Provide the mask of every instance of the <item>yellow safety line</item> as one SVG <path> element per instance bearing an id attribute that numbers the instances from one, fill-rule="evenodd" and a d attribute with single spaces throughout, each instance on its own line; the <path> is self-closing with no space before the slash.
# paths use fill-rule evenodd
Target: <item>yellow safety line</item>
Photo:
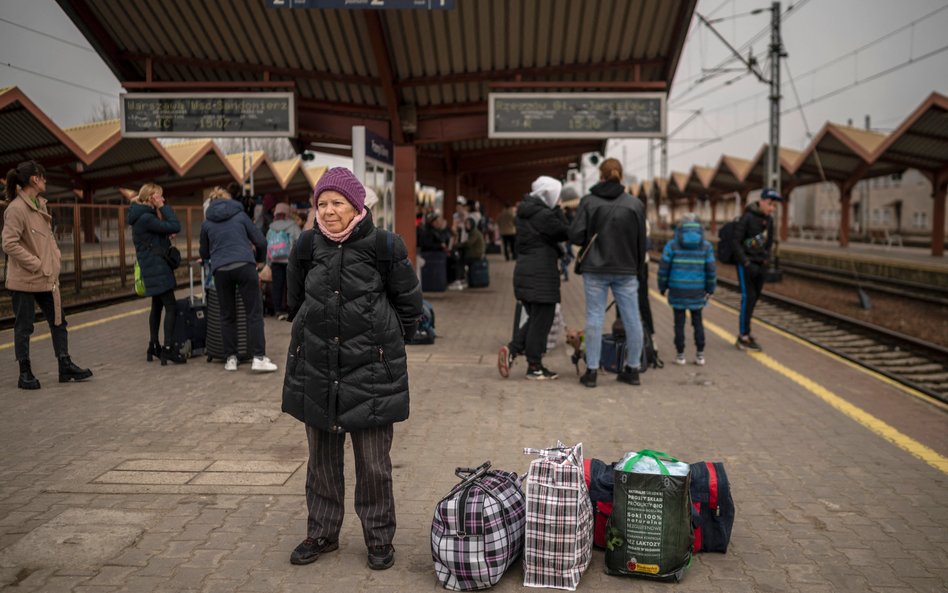
<path id="1" fill-rule="evenodd" d="M 897 429 L 850 403 L 814 381 L 785 366 L 766 354 L 758 352 L 748 352 L 752 359 L 777 372 L 802 387 L 845 415 L 900 448 L 948 475 L 948 459 L 914 439 L 901 433 Z M 705 327 L 727 343 L 734 343 L 737 337 L 710 321 L 704 320 Z M 768 328 L 777 333 L 784 333 L 777 329 L 767 325 Z"/>
<path id="2" fill-rule="evenodd" d="M 151 307 L 145 307 L 84 323 L 73 326 L 68 326 L 68 329 L 73 332 L 78 330 L 96 326 L 123 318 L 150 311 Z M 49 332 L 44 334 L 31 337 L 31 342 L 35 342 L 52 337 Z M 13 347 L 14 343 L 10 342 L 8 343 L 0 344 L 0 350 L 4 350 Z"/>
<path id="3" fill-rule="evenodd" d="M 855 363 L 837 354 L 805 340 L 767 322 L 755 319 L 755 323 L 759 323 L 773 332 L 832 359 L 889 385 L 927 404 L 948 412 L 948 404 L 936 399 L 929 395 L 898 382 L 883 374 Z M 712 304 L 723 310 L 736 316 L 739 312 L 728 306 L 712 301 Z M 732 341 L 737 341 L 735 336 Z"/>

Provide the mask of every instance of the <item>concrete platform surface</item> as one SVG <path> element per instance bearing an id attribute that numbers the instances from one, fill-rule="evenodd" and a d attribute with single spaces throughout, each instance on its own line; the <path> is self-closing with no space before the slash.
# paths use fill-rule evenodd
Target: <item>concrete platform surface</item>
<path id="1" fill-rule="evenodd" d="M 728 554 L 699 554 L 682 584 L 671 585 L 605 576 L 601 551 L 581 581 L 580 591 L 781 592 L 873 592 L 946 591 L 948 587 L 948 414 L 870 375 L 758 325 L 755 330 L 765 355 L 741 353 L 731 345 L 736 315 L 714 304 L 707 309 L 707 367 L 674 365 L 670 308 L 653 298 L 660 352 L 667 366 L 643 374 L 642 386 L 633 389 L 604 374 L 597 389 L 581 388 L 562 344 L 548 354 L 547 365 L 562 375 L 554 382 L 525 382 L 522 360 L 506 381 L 496 371 L 496 349 L 509 338 L 513 315 L 512 264 L 494 257 L 491 288 L 429 295 L 437 314 L 438 344 L 410 348 L 411 419 L 396 426 L 393 456 L 398 519 L 395 567 L 382 573 L 368 570 L 359 524 L 352 507 L 353 458 L 347 454 L 347 513 L 338 550 L 305 567 L 291 566 L 287 556 L 305 534 L 304 478 L 306 449 L 303 425 L 278 411 L 290 324 L 267 319 L 268 350 L 281 367 L 281 373 L 253 376 L 245 364 L 234 374 L 199 357 L 180 367 L 146 363 L 147 314 L 144 300 L 71 317 L 70 347 L 76 361 L 93 369 L 96 377 L 84 384 L 58 384 L 48 337 L 34 342 L 32 362 L 44 389 L 33 392 L 17 390 L 11 331 L 0 332 L 0 588 L 11 591 L 166 592 L 438 591 L 428 542 L 433 505 L 455 484 L 454 468 L 491 460 L 494 466 L 524 473 L 529 462 L 521 448 L 583 441 L 587 456 L 613 461 L 629 450 L 653 447 L 687 461 L 725 461 L 738 513 Z M 581 279 L 573 277 L 563 285 L 563 311 L 569 326 L 581 326 L 584 316 Z M 517 565 L 500 581 L 498 591 L 522 591 L 522 569 Z"/>

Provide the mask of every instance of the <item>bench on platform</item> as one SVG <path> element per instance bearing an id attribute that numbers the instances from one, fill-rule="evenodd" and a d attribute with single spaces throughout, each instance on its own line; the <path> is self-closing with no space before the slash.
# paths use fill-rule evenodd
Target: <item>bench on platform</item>
<path id="1" fill-rule="evenodd" d="M 887 249 L 892 247 L 894 244 L 898 244 L 899 248 L 903 246 L 903 241 L 901 235 L 897 234 L 890 234 L 888 229 L 869 229 L 869 236 L 870 244 L 876 244 L 874 243 L 884 244 Z"/>

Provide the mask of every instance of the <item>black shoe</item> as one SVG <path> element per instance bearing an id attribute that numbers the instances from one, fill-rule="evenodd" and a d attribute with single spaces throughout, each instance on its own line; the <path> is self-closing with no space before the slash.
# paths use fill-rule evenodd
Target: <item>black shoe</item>
<path id="1" fill-rule="evenodd" d="M 393 545 L 389 544 L 388 545 L 372 546 L 368 548 L 367 562 L 370 569 L 375 570 L 384 570 L 393 566 L 395 553 Z"/>
<path id="2" fill-rule="evenodd" d="M 536 365 L 530 364 L 526 374 L 526 378 L 532 380 L 553 380 L 558 379 L 558 375 L 541 365 Z"/>
<path id="3" fill-rule="evenodd" d="M 736 340 L 735 346 L 740 350 L 749 350 L 759 352 L 763 350 L 752 336 L 741 336 Z"/>
<path id="4" fill-rule="evenodd" d="M 84 369 L 79 367 L 72 362 L 68 355 L 59 358 L 59 382 L 64 383 L 71 381 L 81 381 L 92 377 L 94 373 L 89 369 Z"/>
<path id="5" fill-rule="evenodd" d="M 627 365 L 625 365 L 622 371 L 617 376 L 617 380 L 632 385 L 640 385 L 639 370 L 633 368 Z"/>
<path id="6" fill-rule="evenodd" d="M 155 357 L 159 357 L 161 352 L 161 345 L 157 342 L 149 342 L 148 349 L 146 353 L 146 360 L 151 363 Z"/>
<path id="7" fill-rule="evenodd" d="M 187 362 L 187 358 L 180 352 L 180 348 L 177 344 L 172 347 L 166 346 L 161 349 L 160 359 L 162 366 L 166 366 L 169 360 L 170 361 L 175 364 L 183 364 Z"/>
<path id="8" fill-rule="evenodd" d="M 587 369 L 586 373 L 579 379 L 580 383 L 588 388 L 592 388 L 596 387 L 597 383 L 597 370 L 593 369 Z"/>
<path id="9" fill-rule="evenodd" d="M 291 564 L 298 565 L 305 565 L 316 561 L 321 554 L 330 552 L 338 549 L 338 541 L 330 541 L 324 538 L 307 538 L 297 546 L 291 554 L 290 559 Z"/>
<path id="10" fill-rule="evenodd" d="M 32 390 L 40 389 L 40 383 L 32 373 L 30 360 L 21 360 L 19 363 L 20 370 L 17 387 L 21 389 Z"/>

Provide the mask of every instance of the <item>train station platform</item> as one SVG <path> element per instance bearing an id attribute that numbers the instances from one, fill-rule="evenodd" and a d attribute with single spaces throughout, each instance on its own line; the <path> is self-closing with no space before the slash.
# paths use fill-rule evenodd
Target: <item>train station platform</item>
<path id="1" fill-rule="evenodd" d="M 676 592 L 874 592 L 943 591 L 948 580 L 948 412 L 887 382 L 764 326 L 754 328 L 765 353 L 752 355 L 733 348 L 736 314 L 713 303 L 706 311 L 707 367 L 674 365 L 671 311 L 657 295 L 652 301 L 663 368 L 646 371 L 639 388 L 621 384 L 604 373 L 596 390 L 581 387 L 562 344 L 548 354 L 546 365 L 561 374 L 558 382 L 526 382 L 521 360 L 506 381 L 496 373 L 496 349 L 509 337 L 514 309 L 512 263 L 493 257 L 490 288 L 426 295 L 437 311 L 437 344 L 409 347 L 412 418 L 396 426 L 393 453 L 398 520 L 395 567 L 382 573 L 369 570 L 351 495 L 354 478 L 351 454 L 347 454 L 348 503 L 339 549 L 308 566 L 290 566 L 289 553 L 305 535 L 305 434 L 301 424 L 280 412 L 280 391 L 291 325 L 267 318 L 268 350 L 282 372 L 252 376 L 246 364 L 233 374 L 198 357 L 181 367 L 146 363 L 147 315 L 143 300 L 71 316 L 70 349 L 78 362 L 93 369 L 95 377 L 84 384 L 58 384 L 49 340 L 39 325 L 32 360 L 43 390 L 17 391 L 10 331 L 0 332 L 0 451 L 0 587 L 15 591 L 270 591 L 437 591 L 428 537 L 434 505 L 456 481 L 453 468 L 491 460 L 495 467 L 525 472 L 529 462 L 521 448 L 582 441 L 587 456 L 613 461 L 629 450 L 653 447 L 687 461 L 724 461 L 731 481 L 737 514 L 728 554 L 700 554 Z M 596 551 L 579 591 L 660 591 L 670 586 L 605 576 L 602 553 Z M 569 327 L 583 325 L 582 281 L 573 275 L 563 286 L 563 311 Z M 498 584 L 498 591 L 522 591 L 522 570 L 517 565 Z"/>

